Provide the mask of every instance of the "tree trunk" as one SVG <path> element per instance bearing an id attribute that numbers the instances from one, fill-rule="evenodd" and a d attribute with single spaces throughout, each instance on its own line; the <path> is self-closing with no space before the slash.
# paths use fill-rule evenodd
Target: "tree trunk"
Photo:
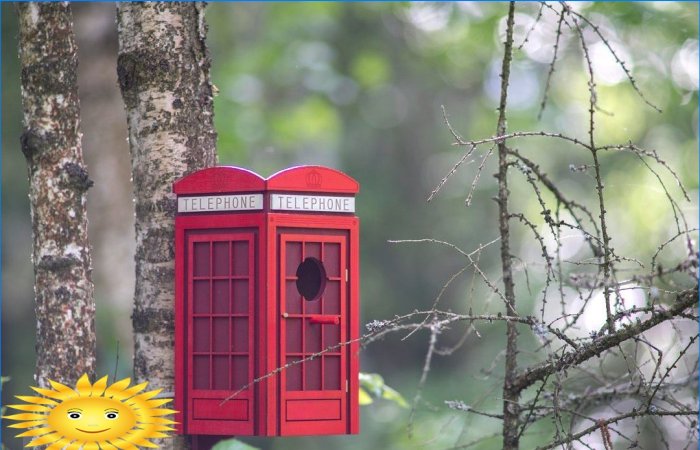
<path id="1" fill-rule="evenodd" d="M 509 193 L 507 173 L 508 167 L 506 140 L 499 140 L 497 144 L 499 157 L 497 178 L 498 184 L 499 228 L 501 244 L 501 257 L 504 288 L 506 315 L 513 317 L 517 316 L 511 253 L 510 248 L 510 230 L 509 226 L 510 216 L 508 208 Z M 514 389 L 513 385 L 517 372 L 517 324 L 509 320 L 506 324 L 507 329 L 504 384 L 503 391 L 503 450 L 517 450 L 519 446 L 520 409 L 519 404 L 519 391 Z M 506 30 L 506 40 L 504 44 L 504 53 L 501 72 L 501 88 L 497 129 L 497 136 L 505 136 L 507 129 L 506 110 L 513 42 L 514 14 L 515 3 L 510 1 Z"/>
<path id="2" fill-rule="evenodd" d="M 33 242 L 37 331 L 37 359 L 35 379 L 39 386 L 48 387 L 48 378 L 72 384 L 84 373 L 95 379 L 95 338 L 93 284 L 91 278 L 90 250 L 87 235 L 86 193 L 91 184 L 82 157 L 77 80 L 77 48 L 74 37 L 70 5 L 66 3 L 20 3 L 18 7 L 20 30 L 20 56 L 24 129 L 21 139 L 21 147 L 28 164 Z"/>
<path id="3" fill-rule="evenodd" d="M 151 387 L 162 388 L 172 396 L 174 376 L 174 219 L 176 204 L 171 189 L 175 180 L 193 171 L 214 165 L 216 160 L 212 89 L 209 77 L 210 62 L 205 42 L 204 4 L 179 2 L 175 3 L 118 3 L 119 54 L 117 68 L 119 83 L 126 107 L 132 165 L 132 175 L 135 199 L 136 273 L 134 308 L 132 319 L 135 334 L 134 369 L 136 379 L 150 381 Z M 184 449 L 187 444 L 179 439 L 168 439 L 157 444 L 166 449 Z"/>

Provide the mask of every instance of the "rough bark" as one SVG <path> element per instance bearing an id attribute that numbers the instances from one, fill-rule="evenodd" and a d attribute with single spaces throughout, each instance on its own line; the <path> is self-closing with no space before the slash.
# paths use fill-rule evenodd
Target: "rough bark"
<path id="1" fill-rule="evenodd" d="M 47 388 L 49 378 L 72 384 L 84 373 L 94 378 L 96 348 L 95 343 L 94 304 L 90 252 L 87 234 L 86 193 L 92 182 L 88 177 L 82 156 L 77 79 L 77 48 L 74 37 L 70 5 L 66 3 L 20 3 L 18 7 L 20 30 L 20 56 L 24 131 L 21 137 L 21 147 L 28 165 L 33 244 L 32 257 L 34 263 L 37 334 L 35 382 Z"/>
<path id="2" fill-rule="evenodd" d="M 212 89 L 209 77 L 210 63 L 205 41 L 204 4 L 179 2 L 175 3 L 118 3 L 119 55 L 117 65 L 118 80 L 126 107 L 132 165 L 132 177 L 135 197 L 136 273 L 134 308 L 132 319 L 135 334 L 134 369 L 136 379 L 149 381 L 151 386 L 173 393 L 174 369 L 173 365 L 174 327 L 174 216 L 176 209 L 175 199 L 171 191 L 173 181 L 195 170 L 214 165 L 216 161 Z M 168 439 L 157 444 L 166 449 L 183 449 L 188 445 L 180 439 Z"/>
<path id="3" fill-rule="evenodd" d="M 501 244 L 501 257 L 504 288 L 506 315 L 511 316 L 517 316 L 512 265 L 512 257 L 510 252 L 509 221 L 508 201 L 509 195 L 507 175 L 508 165 L 508 151 L 505 139 L 501 139 L 497 143 L 499 159 L 498 166 L 499 170 L 496 176 L 498 183 L 499 227 Z M 519 448 L 519 416 L 520 412 L 519 403 L 519 391 L 513 388 L 513 383 L 517 373 L 517 324 L 513 322 L 507 322 L 507 334 L 503 396 L 503 449 L 508 450 L 515 450 Z M 498 111 L 497 136 L 505 136 L 507 129 L 506 115 L 508 82 L 510 74 L 510 65 L 512 57 L 514 10 L 514 2 L 510 2 L 507 22 L 505 46 L 501 73 L 501 93 Z"/>

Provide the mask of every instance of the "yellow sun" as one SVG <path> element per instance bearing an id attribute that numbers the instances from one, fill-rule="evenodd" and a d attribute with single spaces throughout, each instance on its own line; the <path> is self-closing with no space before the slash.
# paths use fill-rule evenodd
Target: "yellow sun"
<path id="1" fill-rule="evenodd" d="M 127 378 L 116 382 L 108 387 L 106 376 L 91 384 L 87 375 L 83 375 L 76 383 L 75 389 L 50 380 L 52 389 L 31 388 L 43 396 L 16 396 L 28 404 L 6 405 L 24 413 L 2 417 L 22 422 L 8 426 L 10 428 L 29 429 L 16 437 L 34 437 L 25 447 L 48 445 L 45 450 L 98 450 L 113 449 L 136 450 L 140 447 L 159 448 L 147 439 L 168 437 L 167 432 L 175 430 L 170 425 L 177 423 L 163 417 L 177 411 L 160 407 L 172 399 L 155 399 L 161 390 L 143 392 L 148 382 L 129 387 L 131 380 Z"/>

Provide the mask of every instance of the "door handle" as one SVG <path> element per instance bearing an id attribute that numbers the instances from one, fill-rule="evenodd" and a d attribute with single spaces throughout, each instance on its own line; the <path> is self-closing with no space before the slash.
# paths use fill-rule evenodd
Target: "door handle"
<path id="1" fill-rule="evenodd" d="M 309 317 L 310 323 L 317 324 L 332 324 L 337 325 L 340 323 L 340 319 L 338 316 L 322 315 L 313 315 Z"/>

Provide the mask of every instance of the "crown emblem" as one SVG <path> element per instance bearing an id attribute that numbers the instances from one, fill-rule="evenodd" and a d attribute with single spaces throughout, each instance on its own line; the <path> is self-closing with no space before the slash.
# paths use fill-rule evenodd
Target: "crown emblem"
<path id="1" fill-rule="evenodd" d="M 322 177 L 320 173 L 314 170 L 315 171 L 312 171 L 306 175 L 306 183 L 308 187 L 313 188 L 319 188 L 321 187 Z"/>

